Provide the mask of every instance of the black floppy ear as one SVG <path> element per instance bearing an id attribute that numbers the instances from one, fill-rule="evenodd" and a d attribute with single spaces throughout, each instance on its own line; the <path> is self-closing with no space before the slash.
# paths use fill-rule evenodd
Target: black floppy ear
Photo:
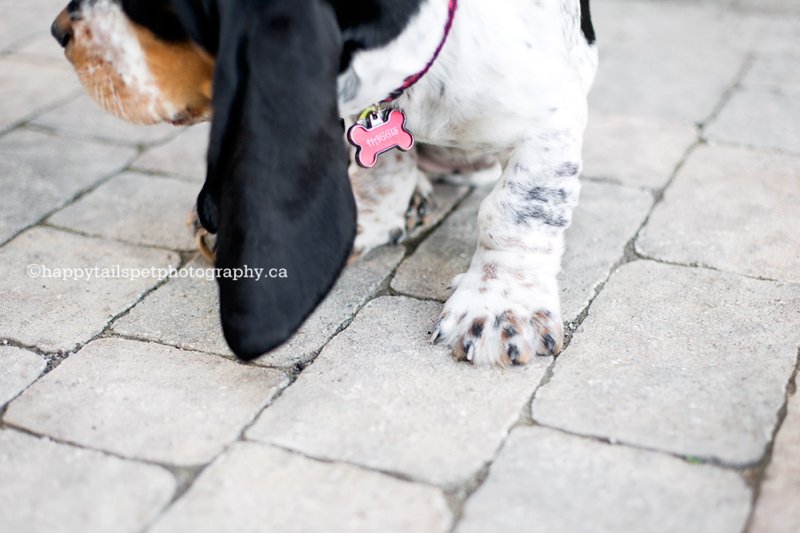
<path id="1" fill-rule="evenodd" d="M 222 275 L 219 279 L 222 324 L 227 342 L 238 356 L 250 360 L 282 344 L 292 335 L 326 295 L 340 273 L 352 248 L 357 213 L 347 174 L 348 161 L 337 109 L 336 83 L 342 44 L 335 15 L 329 4 L 322 0 L 221 0 L 215 5 L 220 22 L 213 96 L 214 115 L 208 157 L 208 177 L 197 204 L 203 224 L 217 233 L 217 267 L 223 269 L 265 269 L 285 269 L 289 279 L 229 279 Z"/>

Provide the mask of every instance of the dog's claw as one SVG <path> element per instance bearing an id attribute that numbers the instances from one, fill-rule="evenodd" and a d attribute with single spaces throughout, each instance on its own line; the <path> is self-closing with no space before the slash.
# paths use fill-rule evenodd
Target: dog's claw
<path id="1" fill-rule="evenodd" d="M 196 209 L 193 209 L 189 216 L 187 223 L 193 232 L 196 248 L 209 263 L 213 265 L 216 261 L 216 244 L 212 234 L 202 226 Z"/>
<path id="2" fill-rule="evenodd" d="M 438 344 L 441 339 L 442 334 L 441 329 L 443 318 L 439 317 L 436 322 L 433 333 L 431 337 L 431 342 L 434 344 Z"/>

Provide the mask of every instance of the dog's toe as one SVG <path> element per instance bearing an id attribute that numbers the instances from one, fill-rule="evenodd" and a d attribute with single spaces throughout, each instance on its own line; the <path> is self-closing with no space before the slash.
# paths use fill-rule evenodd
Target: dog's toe
<path id="1" fill-rule="evenodd" d="M 456 360 L 469 362 L 478 365 L 515 366 L 527 364 L 536 356 L 554 356 L 560 353 L 563 343 L 563 331 L 558 302 L 549 296 L 550 291 L 544 292 L 524 287 L 518 287 L 500 294 L 493 294 L 479 283 L 471 283 L 472 276 L 467 275 L 460 279 L 458 287 L 446 304 L 434 330 L 433 341 L 446 343 L 450 347 Z"/>

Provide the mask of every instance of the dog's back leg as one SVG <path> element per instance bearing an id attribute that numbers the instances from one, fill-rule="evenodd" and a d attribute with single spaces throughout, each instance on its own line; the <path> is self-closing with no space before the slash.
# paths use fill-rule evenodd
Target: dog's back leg
<path id="1" fill-rule="evenodd" d="M 427 177 L 418 169 L 416 152 L 414 148 L 410 152 L 392 151 L 382 155 L 374 169 L 363 169 L 352 163 L 349 172 L 350 180 L 356 200 L 358 215 L 357 234 L 351 261 L 360 257 L 378 246 L 401 241 L 406 237 L 408 231 L 421 222 L 421 214 L 432 201 L 433 190 Z"/>

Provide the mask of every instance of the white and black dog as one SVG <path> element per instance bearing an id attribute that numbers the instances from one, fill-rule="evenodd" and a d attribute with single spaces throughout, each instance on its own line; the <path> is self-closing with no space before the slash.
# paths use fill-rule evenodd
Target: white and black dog
<path id="1" fill-rule="evenodd" d="M 217 235 L 217 267 L 265 266 L 288 269 L 289 282 L 219 279 L 223 331 L 234 352 L 242 358 L 254 358 L 285 342 L 329 292 L 354 247 L 358 253 L 396 239 L 406 224 L 406 209 L 416 196 L 429 194 L 429 187 L 419 167 L 473 170 L 495 163 L 503 169 L 499 180 L 479 210 L 477 249 L 467 272 L 454 279 L 452 293 L 435 328 L 434 339 L 448 344 L 457 358 L 479 364 L 523 364 L 535 356 L 560 353 L 563 336 L 557 281 L 565 233 L 578 200 L 583 132 L 587 121 L 587 96 L 598 64 L 588 0 L 125 0 L 73 0 L 54 22 L 53 31 L 90 94 L 107 110 L 134 122 L 187 124 L 212 119 L 207 178 L 198 200 L 199 222 Z M 381 100 L 388 108 L 402 109 L 419 148 L 385 155 L 384 162 L 370 172 L 350 166 L 339 117 L 353 117 Z"/>

